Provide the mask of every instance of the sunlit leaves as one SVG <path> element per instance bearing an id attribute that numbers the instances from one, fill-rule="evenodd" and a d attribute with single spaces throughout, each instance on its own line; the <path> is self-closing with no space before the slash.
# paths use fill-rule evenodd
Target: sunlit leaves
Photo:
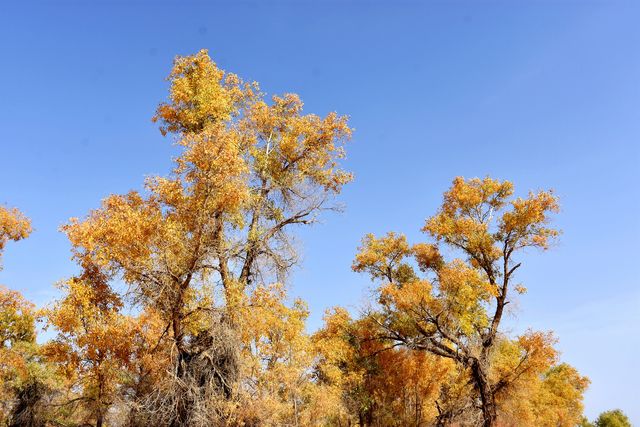
<path id="1" fill-rule="evenodd" d="M 411 254 L 411 249 L 405 236 L 391 232 L 380 238 L 376 238 L 373 234 L 369 234 L 364 237 L 358 252 L 352 265 L 353 270 L 359 272 L 366 272 L 371 276 L 372 280 L 377 279 L 383 279 L 389 282 L 394 282 L 402 272 L 404 258 Z"/>
<path id="2" fill-rule="evenodd" d="M 34 308 L 33 304 L 24 299 L 21 294 L 17 292 L 0 285 L 0 348 L 9 348 L 14 346 L 20 342 L 35 342 L 35 328 L 34 324 L 35 320 Z"/>
<path id="3" fill-rule="evenodd" d="M 257 84 L 244 84 L 236 75 L 222 71 L 209 57 L 207 50 L 202 50 L 195 55 L 175 58 L 173 70 L 169 76 L 171 83 L 170 102 L 161 104 L 158 108 L 154 121 L 159 120 L 163 123 L 161 129 L 164 134 L 168 132 L 197 132 L 202 130 L 209 124 L 227 120 L 237 113 L 239 105 L 245 100 L 253 96 L 253 91 L 257 90 Z"/>
<path id="4" fill-rule="evenodd" d="M 437 413 L 433 401 L 439 398 L 443 384 L 456 381 L 452 363 L 429 354 L 392 346 L 392 341 L 382 338 L 374 316 L 353 320 L 344 309 L 336 308 L 325 315 L 325 326 L 313 336 L 320 355 L 316 368 L 319 381 L 333 399 L 334 423 L 338 425 L 365 420 L 369 423 L 383 425 L 424 425 L 430 423 Z"/>
<path id="5" fill-rule="evenodd" d="M 61 284 L 64 294 L 62 299 L 44 311 L 49 326 L 55 327 L 58 332 L 56 338 L 46 344 L 42 350 L 48 360 L 56 364 L 61 375 L 80 386 L 80 398 L 85 401 L 90 414 L 97 419 L 102 419 L 110 405 L 115 402 L 117 390 L 125 368 L 129 365 L 133 356 L 132 340 L 135 322 L 118 312 L 121 305 L 119 297 L 106 288 L 98 281 L 92 281 L 90 277 L 71 279 Z"/>
<path id="6" fill-rule="evenodd" d="M 531 246 L 547 249 L 551 241 L 560 233 L 554 229 L 545 227 L 549 220 L 549 214 L 558 212 L 559 208 L 557 199 L 552 192 L 540 192 L 535 194 L 531 193 L 527 199 L 518 198 L 512 202 L 512 209 L 504 213 L 501 219 L 499 227 L 499 237 L 508 241 L 510 247 L 516 249 Z"/>
<path id="7" fill-rule="evenodd" d="M 550 192 L 529 193 L 529 197 L 512 199 L 513 187 L 511 183 L 490 178 L 466 180 L 458 176 L 444 195 L 442 206 L 435 215 L 427 219 L 423 230 L 433 241 L 410 246 L 404 236 L 390 233 L 380 239 L 370 234 L 364 238 L 353 263 L 353 270 L 368 273 L 372 279 L 382 281 L 378 288 L 381 320 L 377 322 L 382 335 L 399 345 L 433 354 L 455 362 L 461 372 L 468 372 L 479 401 L 484 425 L 494 425 L 499 415 L 505 420 L 511 416 L 516 424 L 532 422 L 537 417 L 530 408 L 510 406 L 499 400 L 503 395 L 518 395 L 523 400 L 529 385 L 539 383 L 538 377 L 556 364 L 556 354 L 551 336 L 540 333 L 528 333 L 512 342 L 498 334 L 505 307 L 510 301 L 512 289 L 521 294 L 527 290 L 522 284 L 513 285 L 511 281 L 520 264 L 515 259 L 521 249 L 532 246 L 546 249 L 559 232 L 548 225 L 551 214 L 558 211 L 558 199 Z M 460 402 L 440 414 L 441 422 L 456 413 L 473 420 L 473 411 Z M 575 395 L 570 404 L 580 406 L 583 387 Z M 443 252 L 463 257 L 446 261 Z M 412 266 L 417 266 L 425 277 L 419 278 Z M 533 392 L 538 393 L 542 386 L 538 384 Z M 574 420 L 576 412 L 569 419 Z"/>
<path id="8" fill-rule="evenodd" d="M 1 257 L 6 244 L 9 240 L 17 241 L 28 237 L 32 230 L 30 220 L 18 210 L 14 208 L 6 208 L 0 205 L 0 257 Z M 2 264 L 0 264 L 0 269 L 2 268 Z"/>
<path id="9" fill-rule="evenodd" d="M 35 313 L 34 306 L 19 293 L 0 286 L 0 385 L 0 397 L 8 402 L 12 397 L 13 389 L 29 378 L 31 371 L 34 367 L 31 360 L 36 352 Z M 0 421 L 2 417 L 4 411 L 0 411 Z"/>
<path id="10" fill-rule="evenodd" d="M 27 301 L 19 293 L 0 286 L 0 425 L 6 425 L 13 423 L 37 420 L 41 422 L 48 418 L 54 419 L 56 413 L 55 408 L 45 410 L 43 402 L 46 398 L 45 394 L 56 387 L 57 380 L 46 361 L 42 357 L 39 346 L 36 342 L 36 328 L 35 323 L 37 315 L 33 305 Z"/>

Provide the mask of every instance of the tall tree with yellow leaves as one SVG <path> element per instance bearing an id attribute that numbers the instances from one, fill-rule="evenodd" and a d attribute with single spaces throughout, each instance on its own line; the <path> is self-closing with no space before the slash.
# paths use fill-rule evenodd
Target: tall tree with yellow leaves
<path id="1" fill-rule="evenodd" d="M 14 425 L 24 422 L 28 424 L 39 424 L 34 408 L 42 398 L 42 385 L 35 377 L 34 372 L 38 367 L 36 358 L 37 352 L 35 340 L 35 311 L 33 305 L 24 299 L 20 293 L 0 286 L 0 425 Z"/>
<path id="2" fill-rule="evenodd" d="M 453 361 L 468 371 L 477 395 L 477 405 L 481 411 L 482 424 L 487 427 L 496 425 L 499 413 L 498 400 L 502 392 L 528 372 L 535 371 L 532 361 L 546 361 L 543 366 L 549 367 L 554 354 L 545 336 L 538 333 L 526 334 L 518 339 L 508 366 L 498 373 L 496 355 L 501 342 L 500 327 L 506 306 L 510 303 L 513 292 L 525 292 L 526 288 L 514 282 L 515 273 L 521 264 L 517 257 L 526 248 L 548 249 L 559 232 L 548 226 L 550 215 L 558 210 L 557 198 L 549 191 L 530 193 L 528 197 L 512 199 L 513 187 L 509 181 L 501 182 L 490 178 L 466 180 L 458 176 L 444 196 L 442 207 L 436 215 L 428 219 L 422 230 L 433 238 L 433 243 L 421 243 L 410 246 L 404 236 L 390 233 L 380 239 L 370 235 L 366 236 L 353 264 L 353 270 L 369 273 L 372 279 L 380 280 L 379 297 L 384 315 L 379 325 L 385 332 L 385 338 L 402 344 L 411 349 L 426 351 Z M 442 246 L 463 256 L 447 262 L 441 252 Z M 421 278 L 412 266 L 411 259 L 425 275 Z"/>
<path id="3" fill-rule="evenodd" d="M 60 301 L 44 311 L 49 326 L 53 326 L 58 332 L 54 339 L 45 344 L 43 351 L 48 360 L 56 365 L 61 376 L 66 378 L 74 392 L 70 393 L 67 404 L 73 403 L 81 408 L 75 412 L 75 418 L 85 423 L 91 423 L 98 427 L 103 427 L 109 409 L 118 399 L 123 376 L 133 357 L 132 339 L 134 335 L 135 321 L 119 312 L 122 306 L 119 296 L 112 291 L 99 271 L 92 269 L 61 284 L 64 295 Z"/>
<path id="4" fill-rule="evenodd" d="M 169 101 L 159 106 L 154 120 L 160 121 L 162 134 L 173 133 L 181 150 L 171 176 L 147 179 L 145 193 L 134 192 L 107 197 L 100 208 L 82 220 L 74 219 L 64 228 L 73 246 L 74 256 L 82 266 L 95 265 L 110 278 L 121 278 L 129 285 L 136 302 L 157 312 L 165 324 L 175 350 L 172 391 L 164 390 L 164 396 L 173 396 L 162 407 L 172 409 L 166 414 L 154 406 L 160 420 L 171 425 L 195 425 L 203 407 L 198 400 L 212 398 L 205 390 L 225 399 L 232 397 L 238 381 L 241 346 L 238 330 L 244 300 L 257 286 L 284 279 L 296 260 L 289 230 L 292 226 L 313 223 L 320 212 L 333 206 L 329 202 L 352 177 L 336 164 L 345 155 L 342 146 L 352 133 L 345 118 L 332 113 L 323 118 L 302 112 L 302 103 L 296 95 L 275 96 L 267 103 L 256 83 L 246 84 L 233 74 L 222 71 L 211 60 L 205 50 L 195 55 L 177 58 L 169 78 L 171 85 Z"/>
<path id="5" fill-rule="evenodd" d="M 35 343 L 35 317 L 33 305 L 24 299 L 19 293 L 0 286 L 0 377 L 2 385 L 0 389 L 0 400 L 3 404 L 0 408 L 0 420 L 7 423 L 14 409 L 14 397 L 19 386 L 28 375 L 28 357 L 25 357 L 25 353 L 32 353 L 31 348 Z M 31 232 L 31 223 L 18 209 L 11 209 L 0 206 L 0 261 L 6 245 L 10 241 L 16 241 L 26 238 Z"/>
<path id="6" fill-rule="evenodd" d="M 36 328 L 35 323 L 37 315 L 34 305 L 25 299 L 20 293 L 0 285 L 0 424 L 11 426 L 42 426 L 53 411 L 45 409 L 45 401 L 54 382 L 46 364 L 42 359 L 36 340 Z M 8 241 L 18 241 L 28 237 L 32 230 L 30 220 L 16 208 L 10 209 L 0 206 L 0 258 Z"/>

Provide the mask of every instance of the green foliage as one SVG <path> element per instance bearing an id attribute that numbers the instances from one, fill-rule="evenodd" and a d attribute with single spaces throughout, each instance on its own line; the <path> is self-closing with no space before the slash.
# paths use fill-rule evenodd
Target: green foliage
<path id="1" fill-rule="evenodd" d="M 632 426 L 627 416 L 619 409 L 615 409 L 601 413 L 594 423 L 594 427 L 630 427 Z"/>

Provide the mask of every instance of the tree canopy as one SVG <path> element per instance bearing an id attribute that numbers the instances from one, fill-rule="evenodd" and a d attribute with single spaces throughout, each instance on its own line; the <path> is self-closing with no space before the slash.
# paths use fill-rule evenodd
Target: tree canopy
<path id="1" fill-rule="evenodd" d="M 149 177 L 138 191 L 108 195 L 97 208 L 64 224 L 61 229 L 69 240 L 78 273 L 57 282 L 59 297 L 39 310 L 16 291 L 0 286 L 0 426 L 301 426 L 584 426 L 583 397 L 590 380 L 560 358 L 553 332 L 530 330 L 516 336 L 507 332 L 502 324 L 509 305 L 527 290 L 516 277 L 529 249 L 549 250 L 561 233 L 551 224 L 560 202 L 550 189 L 515 198 L 513 183 L 492 178 L 454 178 L 439 208 L 422 226 L 426 241 L 411 243 L 402 233 L 365 234 L 352 262 L 353 271 L 369 275 L 373 283 L 373 296 L 356 315 L 339 306 L 326 311 L 322 328 L 311 333 L 307 329 L 308 308 L 305 301 L 288 297 L 290 273 L 299 263 L 294 237 L 297 229 L 314 224 L 325 211 L 338 211 L 337 197 L 353 177 L 342 165 L 351 131 L 348 118 L 333 112 L 322 116 L 304 112 L 301 98 L 291 93 L 267 97 L 257 84 L 221 70 L 204 51 L 175 59 L 169 78 L 169 95 L 152 118 L 180 150 L 167 175 Z M 0 207 L 0 257 L 9 241 L 20 241 L 31 234 L 31 221 L 17 209 Z M 630 426 L 622 411 L 603 412 L 595 426 Z M 39 321 L 47 333 L 36 341 Z"/>

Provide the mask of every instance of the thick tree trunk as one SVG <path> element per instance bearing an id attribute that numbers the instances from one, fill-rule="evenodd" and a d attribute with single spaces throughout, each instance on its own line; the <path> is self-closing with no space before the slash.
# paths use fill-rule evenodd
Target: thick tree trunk
<path id="1" fill-rule="evenodd" d="M 358 413 L 359 422 L 359 426 L 362 427 L 366 427 L 366 425 L 363 413 L 361 412 Z"/>
<path id="2" fill-rule="evenodd" d="M 175 373 L 178 381 L 174 398 L 175 410 L 169 423 L 169 427 L 186 427 L 194 417 L 213 416 L 213 412 L 209 413 L 205 400 L 214 397 L 229 400 L 233 398 L 235 386 L 239 372 L 238 339 L 239 333 L 233 323 L 228 321 L 223 317 L 212 322 L 211 327 L 194 335 L 190 335 L 188 342 L 182 335 L 183 328 L 180 318 L 175 319 L 173 331 L 176 336 L 177 364 Z M 225 425 L 223 419 L 213 420 L 211 425 Z M 215 416 L 224 416 L 219 413 Z"/>
<path id="3" fill-rule="evenodd" d="M 7 424 L 10 427 L 44 427 L 45 423 L 40 417 L 40 412 L 38 407 L 45 391 L 42 384 L 34 381 L 25 385 L 18 391 L 16 404 L 13 408 Z"/>
<path id="4" fill-rule="evenodd" d="M 494 394 L 491 386 L 489 382 L 483 365 L 480 361 L 476 360 L 471 365 L 472 374 L 476 389 L 478 390 L 480 396 L 482 408 L 483 422 L 483 427 L 492 427 L 496 425 L 497 419 L 497 411 Z"/>

